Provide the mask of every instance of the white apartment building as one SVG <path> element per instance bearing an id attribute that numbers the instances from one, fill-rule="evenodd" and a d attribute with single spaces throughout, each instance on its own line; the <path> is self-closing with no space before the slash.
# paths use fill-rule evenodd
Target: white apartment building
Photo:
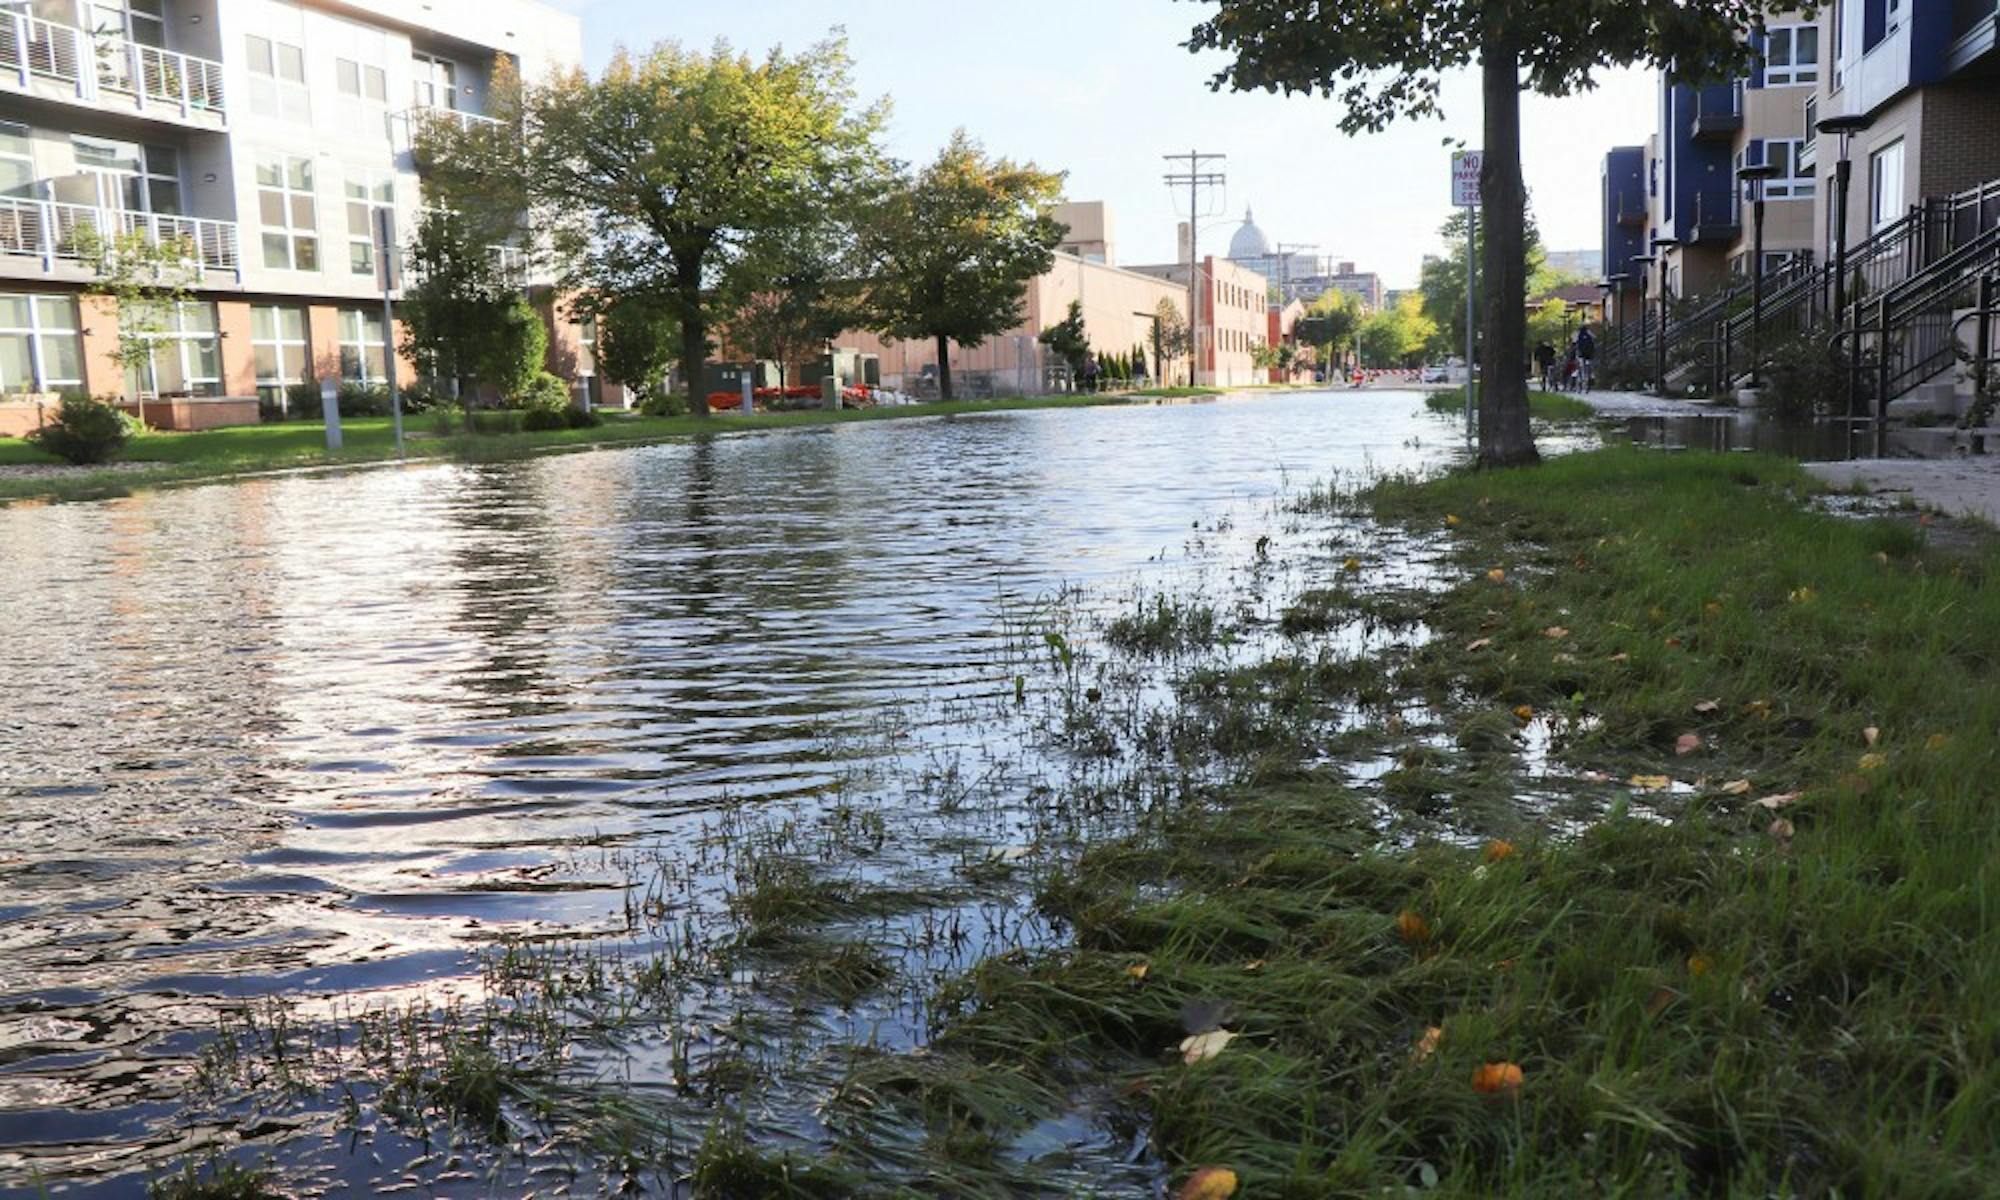
<path id="1" fill-rule="evenodd" d="M 395 365 L 394 330 L 384 328 L 373 224 L 380 208 L 392 211 L 399 244 L 410 236 L 422 201 L 408 142 L 413 117 L 440 110 L 483 121 L 496 62 L 505 57 L 529 81 L 582 61 L 578 18 L 535 0 L 0 0 L 0 398 L 70 389 L 185 402 L 151 410 L 184 427 L 255 418 L 254 397 L 277 398 L 288 384 L 330 378 L 380 382 Z M 92 269 L 77 254 L 79 229 L 131 231 L 194 243 L 201 259 L 197 295 L 154 346 L 150 362 L 123 372 L 115 362 L 116 318 L 102 299 L 82 295 Z"/>

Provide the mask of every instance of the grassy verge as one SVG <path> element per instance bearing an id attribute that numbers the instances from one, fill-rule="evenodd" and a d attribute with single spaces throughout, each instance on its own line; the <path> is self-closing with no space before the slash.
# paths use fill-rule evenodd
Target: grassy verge
<path id="1" fill-rule="evenodd" d="M 1365 557 L 1342 587 L 1307 595 L 1285 624 L 1307 630 L 1352 621 L 1422 623 L 1434 635 L 1342 672 L 1280 658 L 1221 686 L 1253 690 L 1275 711 L 1317 707 L 1347 715 L 1347 740 L 1394 764 L 1373 789 L 1326 765 L 1341 747 L 1293 737 L 1309 724 L 1277 722 L 1239 781 L 1200 801 L 1163 810 L 1139 834 L 1091 849 L 1042 888 L 1043 907 L 1074 925 L 1073 949 L 989 960 L 959 983 L 937 1050 L 1066 1084 L 1109 1073 L 1147 1110 L 1155 1143 L 1182 1176 L 1200 1163 L 1229 1167 L 1250 1195 L 1374 1195 L 1435 1186 L 1455 1195 L 1984 1195 L 2000 1166 L 2000 824 L 1992 820 L 1993 729 L 2000 725 L 2000 602 L 1994 553 L 1937 556 L 1906 521 L 1835 519 L 1800 504 L 1813 486 L 1795 464 L 1772 459 L 1605 450 L 1521 471 L 1379 487 L 1368 500 L 1377 516 L 1447 538 L 1446 586 L 1436 592 L 1371 588 Z M 1398 849 L 1384 842 L 1427 814 L 1435 831 Z"/>
<path id="2" fill-rule="evenodd" d="M 1591 418 L 1596 412 L 1588 403 L 1572 395 L 1530 389 L 1528 394 L 1531 418 L 1550 421 L 1564 421 Z M 1429 393 L 1424 400 L 1428 411 L 1463 414 L 1465 405 L 1465 393 L 1463 387 Z"/>
<path id="3" fill-rule="evenodd" d="M 396 457 L 392 423 L 386 417 L 343 421 L 343 449 L 327 451 L 321 424 L 301 422 L 234 427 L 193 433 L 148 433 L 131 442 L 120 457 L 121 469 L 77 472 L 56 477 L 0 478 L 0 500 L 25 497 L 88 498 L 169 482 L 292 468 L 377 462 Z M 635 444 L 710 434 L 936 416 L 1127 403 L 1131 397 L 1120 395 L 1016 397 L 876 408 L 715 415 L 711 418 L 610 415 L 600 427 L 547 432 L 476 435 L 440 433 L 432 416 L 420 415 L 406 418 L 406 452 L 413 457 L 497 458 L 600 445 Z M 58 462 L 24 440 L 0 438 L 0 464 Z"/>
<path id="4" fill-rule="evenodd" d="M 1203 386 L 1189 386 L 1181 385 L 1150 388 L 1137 390 L 1128 394 L 1136 397 L 1155 398 L 1187 398 L 1226 395 L 1227 389 Z"/>

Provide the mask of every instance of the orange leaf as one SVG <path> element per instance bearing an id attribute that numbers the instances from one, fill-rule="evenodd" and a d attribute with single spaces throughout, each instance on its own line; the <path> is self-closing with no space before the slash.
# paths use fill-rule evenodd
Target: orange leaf
<path id="1" fill-rule="evenodd" d="M 1712 971 L 1714 966 L 1712 959 L 1702 953 L 1696 953 L 1688 958 L 1686 965 L 1690 975 L 1698 978 L 1704 976 Z"/>
<path id="2" fill-rule="evenodd" d="M 1505 571 L 1500 568 L 1493 568 L 1487 572 L 1487 576 L 1488 580 L 1494 583 L 1504 583 L 1506 576 Z"/>
<path id="3" fill-rule="evenodd" d="M 1472 1089 L 1482 1094 L 1495 1094 L 1510 1093 L 1520 1088 L 1524 1080 L 1523 1070 L 1512 1062 L 1486 1063 L 1475 1071 L 1472 1078 Z"/>
<path id="4" fill-rule="evenodd" d="M 1178 1195 L 1180 1200 L 1227 1200 L 1236 1193 L 1239 1183 L 1236 1173 L 1227 1167 L 1215 1166 L 1205 1166 L 1195 1171 L 1184 1184 Z"/>
<path id="5" fill-rule="evenodd" d="M 1484 861 L 1491 863 L 1501 861 L 1515 854 L 1515 847 L 1508 841 L 1496 839 L 1486 844 L 1483 851 Z"/>
<path id="6" fill-rule="evenodd" d="M 1534 711 L 1531 706 L 1523 704 L 1515 707 L 1512 714 L 1518 719 L 1524 722 L 1532 721 L 1534 715 Z"/>
<path id="7" fill-rule="evenodd" d="M 1649 1016 L 1657 1016 L 1672 1004 L 1680 995 L 1671 988 L 1663 985 L 1655 989 L 1646 1002 L 1646 1010 Z"/>
<path id="8" fill-rule="evenodd" d="M 1396 926 L 1399 934 L 1404 940 L 1414 943 L 1424 943 L 1432 939 L 1433 932 L 1427 921 L 1420 915 L 1411 910 L 1405 910 L 1397 917 Z"/>

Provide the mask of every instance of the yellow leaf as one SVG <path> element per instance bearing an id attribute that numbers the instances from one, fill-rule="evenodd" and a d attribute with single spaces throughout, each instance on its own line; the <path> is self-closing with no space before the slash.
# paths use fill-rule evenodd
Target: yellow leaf
<path id="1" fill-rule="evenodd" d="M 1672 782 L 1669 776 L 1661 775 L 1635 775 L 1630 778 L 1629 783 L 1632 787 L 1644 791 L 1663 791 L 1670 788 Z"/>
<path id="2" fill-rule="evenodd" d="M 1934 733 L 1927 738 L 1925 744 L 1925 750 L 1935 752 L 1943 749 L 1950 744 L 1950 736 L 1940 733 Z"/>
<path id="3" fill-rule="evenodd" d="M 1516 851 L 1515 847 L 1508 841 L 1496 839 L 1487 843 L 1483 851 L 1484 861 L 1490 863 L 1501 861 L 1514 855 Z"/>
<path id="4" fill-rule="evenodd" d="M 1794 604 L 1806 604 L 1812 602 L 1817 595 L 1809 585 L 1792 590 L 1788 595 L 1788 602 Z"/>
<path id="5" fill-rule="evenodd" d="M 1191 1065 L 1218 1056 L 1227 1045 L 1239 1035 L 1226 1030 L 1217 1029 L 1193 1035 L 1184 1039 L 1179 1046 L 1184 1063 Z"/>
<path id="6" fill-rule="evenodd" d="M 1347 572 L 1352 573 L 1360 571 L 1362 564 L 1358 558 L 1350 557 L 1344 562 L 1344 568 Z"/>
<path id="7" fill-rule="evenodd" d="M 1699 749 L 1702 745 L 1702 739 L 1695 733 L 1686 733 L 1677 737 L 1675 749 L 1677 756 L 1685 756 Z"/>
<path id="8" fill-rule="evenodd" d="M 1690 974 L 1695 977 L 1701 977 L 1711 972 L 1714 965 L 1712 960 L 1704 954 L 1697 953 L 1690 956 L 1687 961 L 1687 968 Z"/>
<path id="9" fill-rule="evenodd" d="M 1178 1194 L 1179 1200 L 1227 1200 L 1236 1193 L 1239 1183 L 1236 1173 L 1227 1167 L 1215 1166 L 1206 1166 L 1199 1169 L 1186 1181 Z"/>
<path id="10" fill-rule="evenodd" d="M 1125 973 L 1135 981 L 1143 981 L 1147 976 L 1149 969 L 1149 964 L 1143 962 L 1128 966 Z"/>
<path id="11" fill-rule="evenodd" d="M 1524 1080 L 1523 1070 L 1517 1065 L 1510 1062 L 1484 1064 L 1475 1071 L 1471 1081 L 1474 1091 L 1484 1094 L 1495 1094 L 1510 1093 L 1520 1088 Z"/>
<path id="12" fill-rule="evenodd" d="M 1518 719 L 1524 722 L 1532 721 L 1534 715 L 1534 711 L 1531 706 L 1523 704 L 1515 707 L 1512 714 Z"/>
<path id="13" fill-rule="evenodd" d="M 1708 616 L 1715 616 L 1720 614 L 1722 610 L 1722 606 L 1719 602 L 1711 601 L 1704 604 L 1704 613 Z"/>
<path id="14" fill-rule="evenodd" d="M 1456 514 L 1447 514 L 1445 520 L 1447 527 L 1456 528 L 1461 524 L 1461 520 Z"/>
<path id="15" fill-rule="evenodd" d="M 1506 576 L 1505 571 L 1500 568 L 1493 568 L 1487 572 L 1487 576 L 1488 580 L 1494 583 L 1504 583 Z"/>
<path id="16" fill-rule="evenodd" d="M 1740 796 L 1748 794 L 1752 789 L 1751 783 L 1747 780 L 1736 780 L 1724 784 L 1721 789 L 1723 794 L 1733 796 Z"/>
<path id="17" fill-rule="evenodd" d="M 1421 1063 L 1430 1057 L 1440 1045 L 1443 1034 L 1442 1028 L 1437 1026 L 1428 1027 L 1417 1041 L 1413 1054 L 1414 1061 Z"/>
<path id="18" fill-rule="evenodd" d="M 1878 753 L 1868 753 L 1861 756 L 1858 762 L 1859 769 L 1863 771 L 1874 771 L 1885 765 L 1887 760 L 1885 755 Z"/>

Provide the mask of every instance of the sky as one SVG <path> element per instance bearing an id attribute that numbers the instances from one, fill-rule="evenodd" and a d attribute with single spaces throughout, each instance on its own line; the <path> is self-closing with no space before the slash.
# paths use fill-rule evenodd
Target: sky
<path id="1" fill-rule="evenodd" d="M 1436 229 L 1449 214 L 1449 138 L 1477 147 L 1480 114 L 1476 76 L 1468 72 L 1446 80 L 1443 120 L 1400 123 L 1385 133 L 1350 137 L 1339 132 L 1337 100 L 1210 91 L 1221 56 L 1191 54 L 1180 45 L 1210 5 L 1191 0 L 552 0 L 582 17 L 587 67 L 600 68 L 620 43 L 638 52 L 666 39 L 704 50 L 721 37 L 742 51 L 800 50 L 840 28 L 848 37 L 860 96 L 893 101 L 885 144 L 899 160 L 927 162 L 960 126 L 992 152 L 1065 173 L 1068 199 L 1108 201 L 1114 213 L 1117 260 L 1124 265 L 1172 261 L 1188 198 L 1166 188 L 1164 154 L 1196 150 L 1226 154 L 1227 185 L 1204 198 L 1203 252 L 1221 252 L 1248 208 L 1273 242 L 1304 243 L 1378 273 L 1391 288 L 1415 285 L 1423 255 L 1444 250 Z M 1654 119 L 1654 82 L 1647 72 L 1603 73 L 1597 90 L 1567 99 L 1523 98 L 1523 168 L 1545 244 L 1557 250 L 1598 247 L 1600 164 L 1610 146 L 1642 143 Z"/>

